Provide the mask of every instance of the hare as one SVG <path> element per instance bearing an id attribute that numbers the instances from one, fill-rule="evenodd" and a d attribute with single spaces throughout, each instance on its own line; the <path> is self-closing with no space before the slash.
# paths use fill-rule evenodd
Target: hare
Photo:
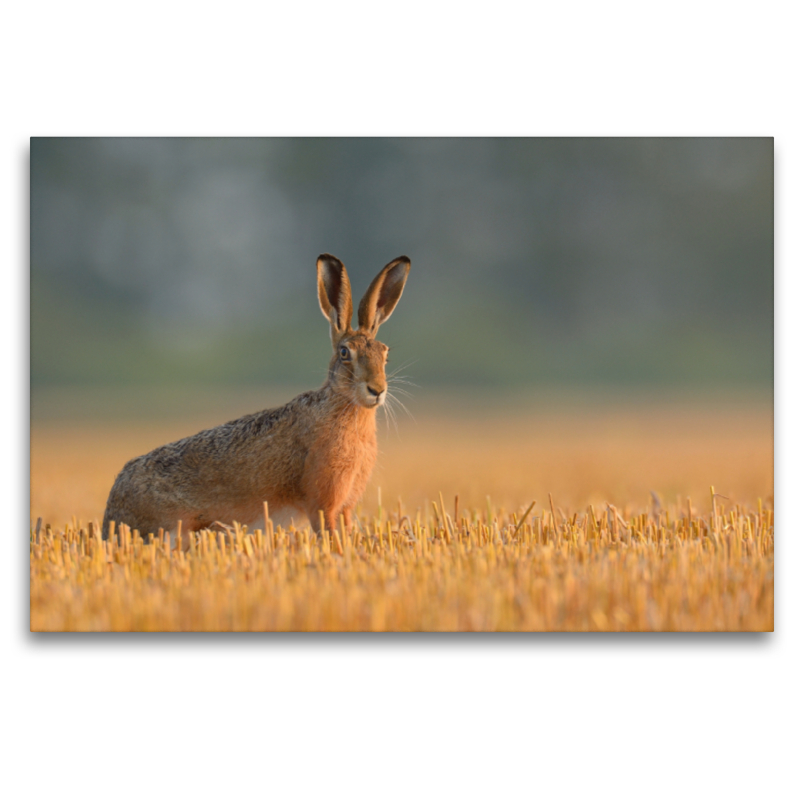
<path id="1" fill-rule="evenodd" d="M 389 319 L 401 296 L 410 270 L 410 260 L 403 255 L 386 265 L 372 282 L 358 307 L 358 330 L 351 329 L 353 307 L 349 278 L 342 262 L 327 253 L 317 259 L 318 300 L 323 314 L 329 321 L 333 353 L 325 383 L 318 389 L 302 393 L 282 407 L 257 412 L 157 448 L 126 463 L 110 490 L 103 522 L 103 538 L 109 537 L 109 522 L 124 523 L 144 535 L 162 528 L 173 533 L 180 525 L 183 531 L 204 529 L 219 521 L 253 525 L 263 518 L 263 503 L 268 501 L 270 513 L 298 511 L 306 514 L 319 535 L 321 510 L 326 528 L 334 528 L 341 514 L 349 528 L 353 508 L 363 493 L 377 457 L 376 409 L 384 403 L 388 389 L 385 369 L 388 347 L 374 338 L 380 325 Z"/>

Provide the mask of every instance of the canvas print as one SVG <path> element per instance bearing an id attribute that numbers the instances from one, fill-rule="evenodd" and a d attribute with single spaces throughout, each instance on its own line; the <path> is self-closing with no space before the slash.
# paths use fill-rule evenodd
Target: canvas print
<path id="1" fill-rule="evenodd" d="M 773 139 L 766 138 L 267 138 L 259 139 L 33 138 L 30 153 L 30 322 L 31 330 L 30 629 L 35 632 L 102 631 L 508 632 L 773 631 L 774 624 L 773 371 Z"/>

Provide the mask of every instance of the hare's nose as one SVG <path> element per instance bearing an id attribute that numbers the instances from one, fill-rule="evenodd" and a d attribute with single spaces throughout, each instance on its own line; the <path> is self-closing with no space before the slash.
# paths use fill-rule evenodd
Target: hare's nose
<path id="1" fill-rule="evenodd" d="M 372 396 L 377 397 L 382 393 L 382 389 L 376 389 L 371 386 L 367 386 L 368 391 Z"/>

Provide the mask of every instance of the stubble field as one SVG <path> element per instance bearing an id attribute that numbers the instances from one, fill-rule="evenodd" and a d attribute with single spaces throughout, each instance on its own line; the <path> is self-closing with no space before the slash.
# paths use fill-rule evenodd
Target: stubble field
<path id="1" fill-rule="evenodd" d="M 774 556 L 772 408 L 769 402 L 720 397 L 701 401 L 652 400 L 564 401 L 481 405 L 451 396 L 398 421 L 398 429 L 380 424 L 380 459 L 352 530 L 328 531 L 319 541 L 301 520 L 285 529 L 268 521 L 255 532 L 238 529 L 195 533 L 188 549 L 174 549 L 164 537 L 142 538 L 124 528 L 106 543 L 96 537 L 108 490 L 124 461 L 157 446 L 260 406 L 250 398 L 231 411 L 195 412 L 155 421 L 139 414 L 123 422 L 67 419 L 34 421 L 31 437 L 31 629 L 35 631 L 349 630 L 358 631 L 694 631 L 773 630 Z"/>

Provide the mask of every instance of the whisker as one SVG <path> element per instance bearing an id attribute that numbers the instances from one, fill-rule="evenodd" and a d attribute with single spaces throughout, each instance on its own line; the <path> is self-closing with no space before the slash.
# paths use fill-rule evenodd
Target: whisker
<path id="1" fill-rule="evenodd" d="M 386 397 L 383 406 L 386 412 L 387 424 L 390 420 L 398 434 L 399 434 L 399 428 L 397 424 L 396 414 L 392 404 L 393 399 L 390 392 L 387 390 Z"/>
<path id="2" fill-rule="evenodd" d="M 401 372 L 404 369 L 408 367 L 413 366 L 413 364 L 417 363 L 418 359 L 413 361 L 403 363 L 397 367 L 390 373 L 390 377 L 394 376 Z"/>
<path id="3" fill-rule="evenodd" d="M 412 420 L 416 421 L 413 415 L 405 405 L 402 401 L 395 397 L 393 397 L 393 401 L 397 403 L 408 415 Z"/>
<path id="4" fill-rule="evenodd" d="M 395 431 L 399 436 L 399 428 L 398 426 L 395 412 L 391 405 L 386 406 L 388 412 L 387 416 L 389 416 L 395 429 Z"/>
<path id="5" fill-rule="evenodd" d="M 417 384 L 413 383 L 413 382 L 401 377 L 393 377 L 387 379 L 394 383 L 401 383 L 405 385 L 415 386 L 413 387 L 419 388 Z"/>
<path id="6" fill-rule="evenodd" d="M 413 415 L 401 400 L 391 393 L 387 391 L 387 400 L 391 402 L 392 406 L 392 412 L 396 418 L 395 404 L 401 408 L 415 423 L 416 421 Z"/>

